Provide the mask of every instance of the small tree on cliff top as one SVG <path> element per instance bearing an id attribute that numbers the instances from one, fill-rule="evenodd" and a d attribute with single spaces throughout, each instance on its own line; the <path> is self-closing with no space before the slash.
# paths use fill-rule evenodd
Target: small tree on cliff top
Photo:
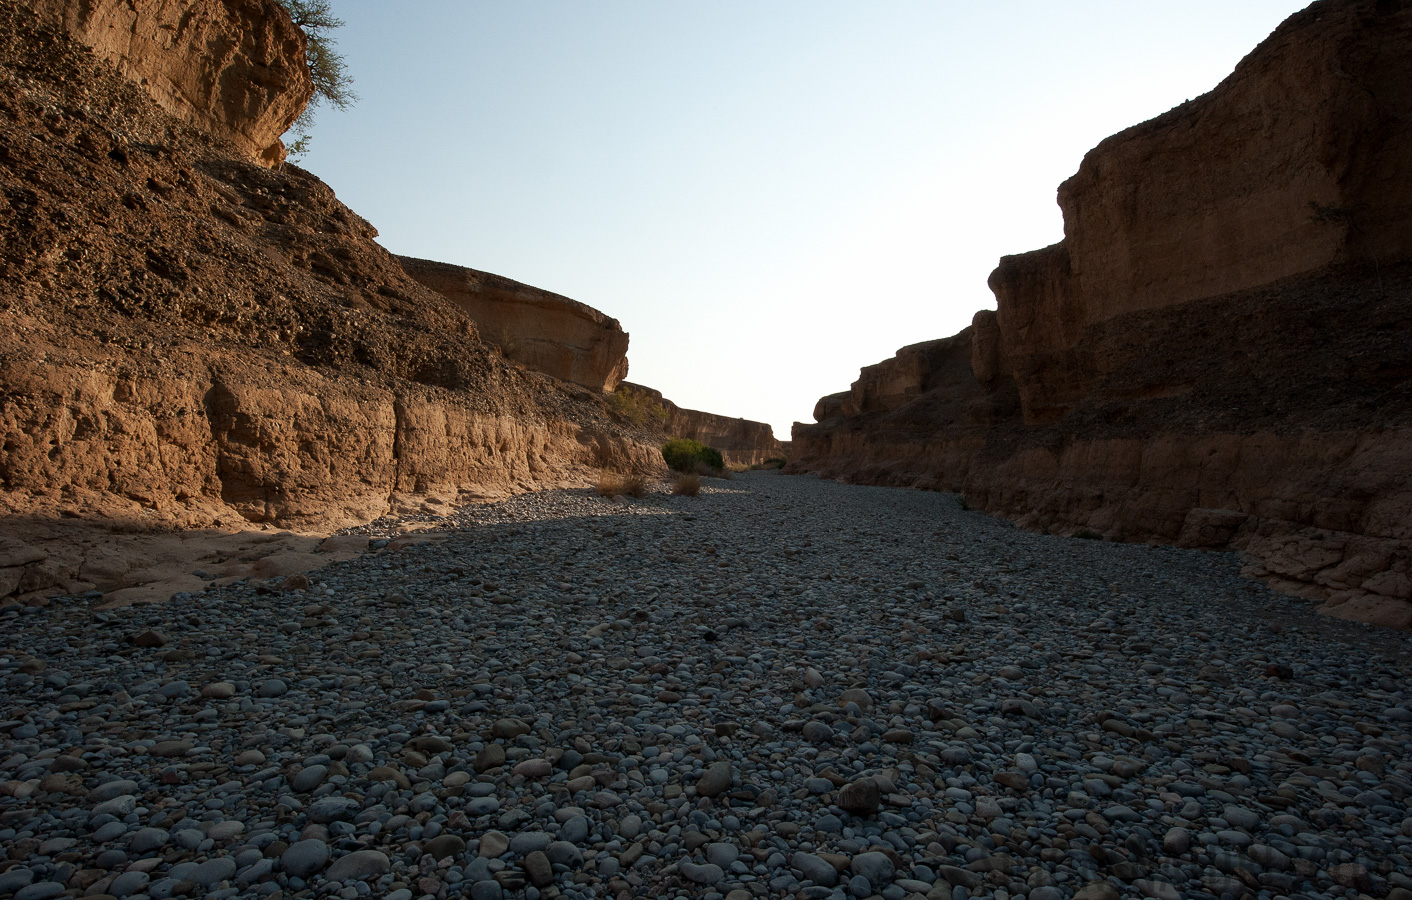
<path id="1" fill-rule="evenodd" d="M 307 152 L 312 139 L 310 134 L 316 109 L 324 103 L 341 110 L 352 105 L 358 98 L 351 88 L 353 79 L 347 72 L 344 56 L 335 50 L 336 42 L 329 32 L 344 25 L 344 21 L 332 15 L 329 0 L 277 0 L 289 13 L 294 23 L 306 35 L 306 62 L 310 71 L 314 88 L 314 96 L 291 127 L 292 140 L 288 148 L 289 155 L 299 156 Z"/>

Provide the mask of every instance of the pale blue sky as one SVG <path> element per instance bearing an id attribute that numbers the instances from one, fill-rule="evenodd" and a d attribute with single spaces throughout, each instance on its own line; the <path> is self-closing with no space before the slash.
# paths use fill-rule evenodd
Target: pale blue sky
<path id="1" fill-rule="evenodd" d="M 1286 0 L 1139 2 L 735 0 L 499 0 L 333 0 L 347 26 L 336 33 L 362 100 L 348 112 L 321 110 L 305 165 L 378 229 L 388 250 L 486 270 L 572 297 L 617 318 L 631 335 L 629 379 L 658 388 L 679 405 L 770 422 L 785 440 L 792 420 L 809 421 L 818 396 L 847 389 L 861 366 L 881 361 L 905 344 L 947 336 L 968 325 L 974 310 L 995 307 L 985 281 L 1001 255 L 1035 249 L 1062 238 L 1054 191 L 1098 140 L 1211 89 L 1284 18 L 1305 4 Z"/>

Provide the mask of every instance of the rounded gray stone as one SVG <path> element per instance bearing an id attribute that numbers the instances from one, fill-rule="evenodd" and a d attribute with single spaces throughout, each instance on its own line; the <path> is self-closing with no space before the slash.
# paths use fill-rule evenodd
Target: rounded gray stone
<path id="1" fill-rule="evenodd" d="M 895 874 L 895 868 L 890 858 L 881 852 L 872 851 L 855 855 L 850 864 L 850 871 L 855 875 L 864 877 L 874 889 L 878 889 L 892 882 Z"/>
<path id="2" fill-rule="evenodd" d="M 280 857 L 280 865 L 283 871 L 294 876 L 306 879 L 322 870 L 330 858 L 330 850 L 324 841 L 315 838 L 311 838 L 295 842 L 288 847 Z"/>
<path id="3" fill-rule="evenodd" d="M 700 778 L 696 785 L 696 790 L 699 795 L 706 797 L 716 797 L 730 788 L 734 777 L 733 769 L 729 761 L 719 761 L 712 764 Z"/>
<path id="4" fill-rule="evenodd" d="M 482 880 L 474 883 L 471 887 L 469 894 L 471 900 L 503 900 L 503 891 L 498 882 L 491 880 Z"/>
<path id="5" fill-rule="evenodd" d="M 586 840 L 590 831 L 591 824 L 588 818 L 582 815 L 576 815 L 566 821 L 560 828 L 559 839 L 575 844 L 581 843 Z"/>
<path id="6" fill-rule="evenodd" d="M 158 849 L 169 843 L 170 839 L 168 832 L 162 829 L 153 827 L 141 828 L 134 834 L 128 846 L 129 852 L 141 855 Z"/>
<path id="7" fill-rule="evenodd" d="M 352 880 L 365 881 L 390 872 L 390 861 L 386 854 L 375 850 L 360 850 L 341 857 L 330 866 L 326 873 L 327 880 L 339 882 Z"/>
<path id="8" fill-rule="evenodd" d="M 106 892 L 120 899 L 140 892 L 146 888 L 150 880 L 150 876 L 144 872 L 125 872 L 114 878 Z"/>
<path id="9" fill-rule="evenodd" d="M 684 860 L 680 865 L 681 874 L 693 883 L 705 885 L 714 885 L 720 882 L 724 876 L 724 872 L 720 866 L 710 863 L 699 865 Z"/>
<path id="10" fill-rule="evenodd" d="M 583 859 L 581 851 L 572 843 L 563 840 L 550 843 L 544 852 L 550 861 L 554 864 L 576 867 L 582 864 Z"/>
<path id="11" fill-rule="evenodd" d="M 200 863 L 186 878 L 199 886 L 208 887 L 230 879 L 235 875 L 237 868 L 235 860 L 229 857 L 219 857 Z"/>
<path id="12" fill-rule="evenodd" d="M 301 793 L 306 793 L 314 790 L 322 784 L 328 772 L 328 767 L 324 765 L 310 765 L 301 769 L 291 782 L 291 786 L 294 791 Z"/>
<path id="13" fill-rule="evenodd" d="M 801 851 L 796 851 L 790 859 L 790 865 L 801 872 L 804 878 L 819 886 L 832 887 L 837 884 L 838 877 L 837 872 L 831 864 L 814 854 Z"/>
<path id="14" fill-rule="evenodd" d="M 523 832 L 514 836 L 510 841 L 509 850 L 519 856 L 525 856 L 536 851 L 544 851 L 553 840 L 554 836 L 546 832 Z"/>

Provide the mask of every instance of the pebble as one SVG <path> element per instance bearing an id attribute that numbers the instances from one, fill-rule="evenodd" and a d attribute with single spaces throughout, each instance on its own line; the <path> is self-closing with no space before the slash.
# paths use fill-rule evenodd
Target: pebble
<path id="1" fill-rule="evenodd" d="M 850 871 L 855 875 L 865 878 L 874 890 L 879 889 L 892 881 L 895 873 L 894 865 L 888 856 L 880 852 L 865 852 L 854 856 L 850 864 Z"/>
<path id="2" fill-rule="evenodd" d="M 288 846 L 280 857 L 280 867 L 284 872 L 302 879 L 307 879 L 323 869 L 330 859 L 330 850 L 323 840 L 311 838 L 298 841 Z"/>
<path id="3" fill-rule="evenodd" d="M 814 854 L 801 851 L 796 851 L 790 859 L 790 865 L 802 872 L 804 878 L 818 885 L 832 887 L 837 883 L 838 873 L 832 865 Z"/>
<path id="4" fill-rule="evenodd" d="M 509 896 L 814 897 L 1158 897 L 1402 895 L 1412 844 L 1409 637 L 1325 618 L 1240 576 L 1235 556 L 1031 534 L 960 508 L 952 496 L 755 473 L 707 484 L 690 504 L 657 492 L 622 505 L 569 489 L 463 508 L 446 518 L 387 520 L 352 531 L 383 541 L 405 526 L 430 524 L 449 535 L 438 544 L 378 544 L 369 555 L 311 573 L 280 594 L 252 581 L 216 587 L 162 604 L 97 612 L 81 597 L 30 610 L 0 609 L 8 647 L 0 655 L 0 841 L 10 858 L 0 895 L 335 897 Z M 134 648 L 131 636 L 159 630 L 170 649 Z"/>
<path id="5" fill-rule="evenodd" d="M 338 882 L 355 880 L 364 881 L 377 877 L 390 871 L 390 859 L 385 853 L 375 850 L 358 850 L 341 857 L 333 862 L 326 872 L 328 880 Z"/>

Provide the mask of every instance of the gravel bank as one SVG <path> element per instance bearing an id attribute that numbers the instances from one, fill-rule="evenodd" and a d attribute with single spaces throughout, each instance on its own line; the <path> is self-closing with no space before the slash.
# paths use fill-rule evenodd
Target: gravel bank
<path id="1" fill-rule="evenodd" d="M 581 490 L 534 494 L 457 514 L 447 539 L 336 564 L 287 586 L 235 584 L 159 605 L 95 613 L 79 598 L 0 613 L 0 847 L 0 897 L 446 897 L 959 898 L 1412 897 L 1412 704 L 1407 636 L 1315 616 L 1310 607 L 1238 578 L 1234 557 L 1028 534 L 960 507 L 951 495 L 848 486 L 764 472 L 709 483 L 701 497 L 608 501 Z"/>

